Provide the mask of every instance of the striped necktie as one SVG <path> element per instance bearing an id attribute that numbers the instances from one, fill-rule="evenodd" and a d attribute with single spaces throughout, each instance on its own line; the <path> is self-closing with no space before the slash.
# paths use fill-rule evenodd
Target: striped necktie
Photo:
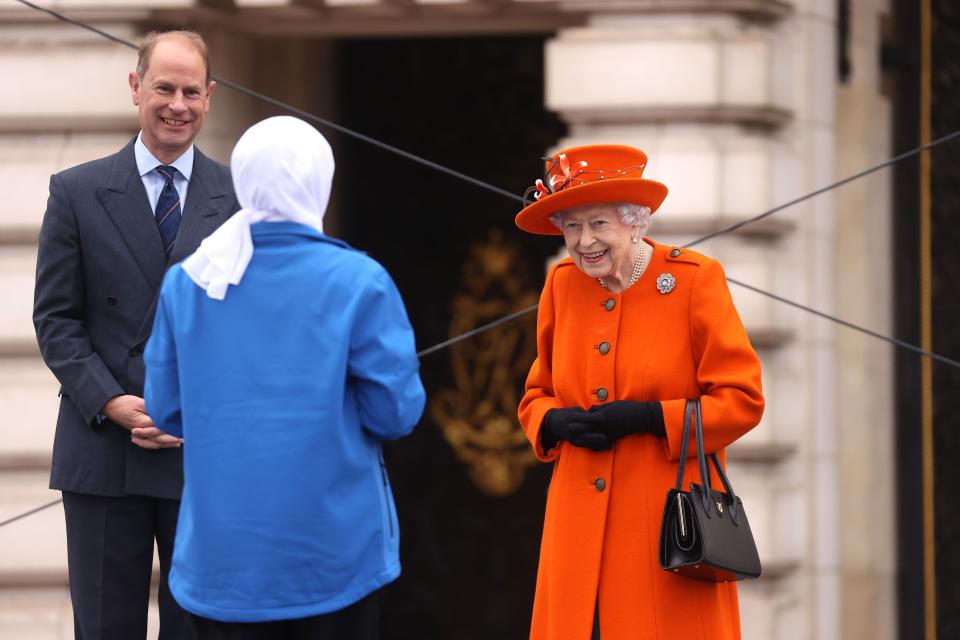
<path id="1" fill-rule="evenodd" d="M 168 260 L 172 252 L 181 218 L 181 210 L 180 197 L 174 185 L 174 178 L 177 170 L 171 166 L 159 165 L 156 169 L 164 179 L 165 183 L 158 200 L 155 213 L 157 223 Z"/>

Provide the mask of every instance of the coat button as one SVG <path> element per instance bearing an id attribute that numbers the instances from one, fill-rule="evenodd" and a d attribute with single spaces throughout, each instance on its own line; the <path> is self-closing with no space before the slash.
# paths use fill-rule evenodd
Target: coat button
<path id="1" fill-rule="evenodd" d="M 681 255 L 681 250 L 677 248 L 674 248 L 674 249 L 670 251 L 670 256 L 675 258 Z"/>
<path id="2" fill-rule="evenodd" d="M 117 304 L 117 300 L 115 297 L 109 296 L 106 299 L 107 304 L 111 306 L 115 306 Z"/>
<path id="3" fill-rule="evenodd" d="M 141 354 L 141 347 L 134 347 L 129 350 L 129 354 L 131 357 L 135 357 Z"/>
<path id="4" fill-rule="evenodd" d="M 604 303 L 604 307 L 606 311 L 612 311 L 616 305 L 616 301 L 612 298 L 608 298 Z"/>
<path id="5" fill-rule="evenodd" d="M 610 350 L 610 344 L 605 341 L 599 344 L 598 350 L 601 355 L 606 355 Z"/>
<path id="6" fill-rule="evenodd" d="M 597 398 L 601 401 L 605 401 L 608 397 L 608 390 L 602 387 L 597 390 L 596 394 Z"/>
<path id="7" fill-rule="evenodd" d="M 594 480 L 594 485 L 597 491 L 601 492 L 605 490 L 606 486 L 606 483 L 603 477 L 599 477 Z"/>

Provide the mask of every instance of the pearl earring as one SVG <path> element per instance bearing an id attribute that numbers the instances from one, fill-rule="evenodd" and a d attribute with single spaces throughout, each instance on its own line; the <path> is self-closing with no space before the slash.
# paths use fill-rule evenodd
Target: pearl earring
<path id="1" fill-rule="evenodd" d="M 638 241 L 638 239 L 636 237 L 632 237 L 632 242 L 636 244 Z"/>

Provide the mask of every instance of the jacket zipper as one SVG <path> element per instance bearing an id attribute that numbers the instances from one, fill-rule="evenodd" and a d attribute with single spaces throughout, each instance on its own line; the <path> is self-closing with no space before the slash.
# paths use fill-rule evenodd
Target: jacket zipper
<path id="1" fill-rule="evenodd" d="M 389 484 L 387 472 L 384 461 L 382 457 L 382 452 L 379 453 L 379 461 L 383 485 L 384 503 L 389 526 L 391 540 L 394 536 L 394 525 L 390 507 L 389 492 Z"/>

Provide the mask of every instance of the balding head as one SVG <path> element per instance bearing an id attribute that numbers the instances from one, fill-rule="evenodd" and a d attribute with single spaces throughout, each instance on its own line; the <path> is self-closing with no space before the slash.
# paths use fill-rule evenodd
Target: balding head
<path id="1" fill-rule="evenodd" d="M 211 76 L 208 48 L 204 40 L 197 32 L 186 30 L 172 30 L 170 31 L 153 31 L 148 34 L 139 48 L 136 72 L 138 79 L 141 83 L 148 69 L 152 54 L 158 42 L 170 38 L 179 38 L 187 41 L 196 49 L 203 61 L 206 76 L 204 84 L 210 84 Z"/>

